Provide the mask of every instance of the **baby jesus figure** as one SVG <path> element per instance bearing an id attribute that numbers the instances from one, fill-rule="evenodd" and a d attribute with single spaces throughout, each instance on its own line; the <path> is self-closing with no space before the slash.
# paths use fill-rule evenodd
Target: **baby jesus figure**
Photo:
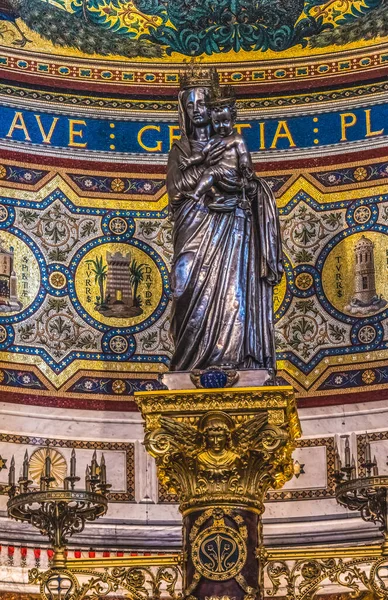
<path id="1" fill-rule="evenodd" d="M 179 168 L 184 170 L 191 166 L 200 164 L 204 162 L 212 146 L 222 140 L 224 151 L 217 163 L 207 168 L 203 173 L 196 187 L 192 192 L 188 192 L 186 196 L 197 201 L 206 193 L 211 192 L 214 199 L 213 203 L 208 204 L 208 208 L 222 210 L 223 205 L 227 210 L 228 201 L 224 202 L 224 197 L 217 189 L 218 185 L 224 183 L 227 190 L 234 186 L 243 191 L 243 196 L 245 200 L 245 190 L 246 180 L 251 179 L 253 174 L 252 164 L 249 151 L 243 137 L 235 131 L 234 126 L 237 114 L 234 97 L 216 99 L 210 103 L 211 119 L 215 134 L 204 147 L 201 152 L 195 153 L 190 157 L 181 157 Z M 230 210 L 234 209 L 235 203 Z"/>

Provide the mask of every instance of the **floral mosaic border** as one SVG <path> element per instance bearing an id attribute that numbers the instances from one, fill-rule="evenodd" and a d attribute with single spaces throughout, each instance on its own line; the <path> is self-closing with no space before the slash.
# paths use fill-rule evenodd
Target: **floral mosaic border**
<path id="1" fill-rule="evenodd" d="M 131 200 L 152 201 L 158 200 L 166 193 L 165 182 L 165 175 L 151 173 L 137 176 L 117 174 L 100 175 L 92 172 L 73 171 L 63 170 L 63 174 L 73 185 L 77 191 L 91 198 L 114 195 Z M 319 184 L 323 189 L 334 190 L 344 188 L 367 187 L 371 182 L 382 184 L 388 183 L 388 159 L 356 162 L 348 166 L 326 169 L 315 168 L 301 171 L 308 173 L 313 182 Z M 0 159 L 0 184 L 13 184 L 13 189 L 22 189 L 26 186 L 31 186 L 36 190 L 41 189 L 55 175 L 56 171 L 53 167 L 46 170 L 38 169 L 34 166 L 22 165 L 15 164 L 10 161 Z M 260 175 L 267 181 L 275 194 L 281 190 L 283 194 L 297 177 L 297 172 L 287 173 L 285 168 L 282 173 Z"/>
<path id="2" fill-rule="evenodd" d="M 145 112 L 162 111 L 176 115 L 177 109 L 177 102 L 175 98 L 164 100 L 160 98 L 130 98 L 110 97 L 106 95 L 102 97 L 89 95 L 56 92 L 51 89 L 47 91 L 40 90 L 38 86 L 34 89 L 0 83 L 0 96 L 10 99 L 31 100 L 48 104 L 57 104 L 65 106 L 82 107 L 89 109 L 134 111 Z M 367 97 L 372 95 L 386 93 L 388 89 L 388 82 L 382 82 L 370 83 L 366 82 L 355 86 L 345 86 L 341 89 L 313 91 L 315 90 L 306 90 L 300 93 L 290 93 L 278 94 L 274 93 L 269 97 L 250 97 L 238 99 L 239 108 L 246 111 L 266 108 L 283 108 L 287 106 L 309 106 L 313 103 L 320 103 L 337 102 L 341 100 Z"/>
<path id="3" fill-rule="evenodd" d="M 0 50 L 0 69 L 4 72 L 35 75 L 52 82 L 53 78 L 65 82 L 89 82 L 95 84 L 112 84 L 129 86 L 166 87 L 176 87 L 179 81 L 179 67 L 173 64 L 154 67 L 150 65 L 131 64 L 120 62 L 102 64 L 98 61 L 79 59 L 49 55 L 45 56 L 14 51 L 3 46 Z M 226 67 L 218 63 L 222 83 L 246 85 L 263 82 L 281 82 L 313 78 L 318 80 L 337 75 L 343 76 L 349 73 L 361 73 L 381 69 L 388 61 L 387 44 L 345 53 L 318 55 L 309 59 L 301 58 L 296 60 L 264 61 L 258 69 L 254 62 L 234 63 Z"/>
<path id="4" fill-rule="evenodd" d="M 75 172 L 63 170 L 65 174 L 78 190 L 84 194 L 91 194 L 92 198 L 96 196 L 117 195 L 150 201 L 160 197 L 166 193 L 165 184 L 165 175 L 151 174 L 137 176 L 127 176 L 119 174 L 112 174 L 100 175 L 96 173 L 79 171 Z M 357 162 L 348 166 L 326 169 L 308 169 L 309 176 L 323 188 L 332 189 L 358 186 L 367 187 L 369 183 L 388 183 L 388 159 Z M 34 166 L 13 164 L 9 161 L 3 160 L 0 164 L 0 183 L 15 184 L 15 190 L 20 186 L 34 186 L 36 190 L 44 186 L 46 177 L 54 172 L 53 168 L 45 170 L 38 169 Z M 261 174 L 276 194 L 283 187 L 283 194 L 296 178 L 295 170 L 293 173 Z"/>

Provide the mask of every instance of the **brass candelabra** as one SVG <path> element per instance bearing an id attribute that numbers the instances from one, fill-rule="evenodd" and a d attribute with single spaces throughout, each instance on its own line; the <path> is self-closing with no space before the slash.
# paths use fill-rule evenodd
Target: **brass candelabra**
<path id="1" fill-rule="evenodd" d="M 351 457 L 349 438 L 345 438 L 345 461 L 343 466 L 337 447 L 335 454 L 334 476 L 337 483 L 336 490 L 336 501 L 350 510 L 359 511 L 363 520 L 379 524 L 384 537 L 382 548 L 382 555 L 388 555 L 388 475 L 379 475 L 376 457 L 372 459 L 370 442 L 366 434 L 365 459 L 361 466 L 365 470 L 366 476 L 356 477 L 356 465 L 354 457 Z"/>
<path id="2" fill-rule="evenodd" d="M 75 489 L 76 483 L 81 480 L 76 474 L 76 455 L 73 449 L 70 464 L 70 475 L 65 478 L 63 490 L 53 486 L 55 479 L 52 475 L 52 467 L 50 455 L 48 450 L 45 460 L 44 470 L 41 476 L 39 489 L 32 486 L 33 482 L 29 478 L 29 459 L 27 451 L 23 463 L 22 474 L 16 484 L 15 471 L 15 461 L 13 456 L 10 465 L 8 487 L 9 500 L 7 506 L 9 516 L 16 520 L 29 523 L 39 529 L 41 534 L 47 536 L 54 550 L 52 568 L 41 574 L 36 568 L 29 572 L 30 582 L 40 584 L 41 596 L 47 600 L 63 596 L 65 590 L 69 594 L 76 590 L 78 583 L 73 574 L 66 569 L 66 546 L 70 537 L 83 531 L 87 521 L 93 521 L 106 513 L 108 506 L 107 494 L 111 486 L 107 484 L 105 459 L 102 454 L 99 465 L 95 451 L 91 463 L 87 466 L 85 476 L 85 489 Z"/>

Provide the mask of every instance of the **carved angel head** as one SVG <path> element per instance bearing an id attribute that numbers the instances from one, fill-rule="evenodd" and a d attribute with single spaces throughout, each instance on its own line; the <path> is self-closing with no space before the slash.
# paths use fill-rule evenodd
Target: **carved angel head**
<path id="1" fill-rule="evenodd" d="M 207 449 L 211 451 L 215 454 L 221 454 L 226 450 L 230 448 L 232 444 L 232 433 L 234 426 L 232 419 L 227 414 L 220 411 L 213 411 L 206 414 L 201 420 L 199 425 L 199 429 Z"/>

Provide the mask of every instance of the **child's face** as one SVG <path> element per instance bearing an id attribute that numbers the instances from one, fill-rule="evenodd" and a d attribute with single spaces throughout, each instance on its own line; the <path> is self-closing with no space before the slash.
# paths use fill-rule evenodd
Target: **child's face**
<path id="1" fill-rule="evenodd" d="M 225 137 L 229 135 L 233 132 L 233 121 L 230 109 L 226 107 L 221 110 L 222 111 L 216 110 L 212 111 L 212 122 L 215 133 Z"/>

